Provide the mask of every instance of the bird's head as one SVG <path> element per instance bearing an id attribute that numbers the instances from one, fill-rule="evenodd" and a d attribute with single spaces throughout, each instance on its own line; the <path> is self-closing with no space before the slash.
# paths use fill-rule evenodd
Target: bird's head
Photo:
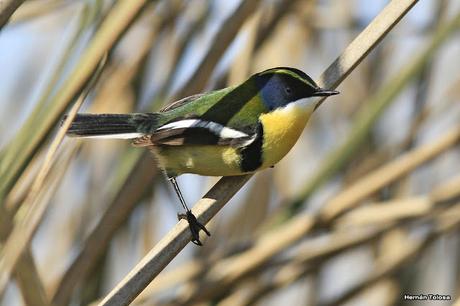
<path id="1" fill-rule="evenodd" d="M 270 111 L 287 106 L 292 103 L 300 103 L 307 107 L 311 107 L 312 112 L 316 106 L 318 99 L 308 99 L 315 97 L 321 97 L 335 95 L 339 93 L 338 91 L 323 89 L 318 86 L 309 76 L 300 70 L 294 68 L 284 67 L 278 67 L 263 71 L 254 75 L 254 80 L 264 104 Z"/>

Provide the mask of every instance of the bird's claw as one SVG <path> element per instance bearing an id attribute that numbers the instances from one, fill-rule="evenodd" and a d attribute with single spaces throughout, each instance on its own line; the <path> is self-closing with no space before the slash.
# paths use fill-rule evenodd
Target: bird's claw
<path id="1" fill-rule="evenodd" d="M 191 232 L 192 236 L 192 242 L 197 245 L 202 246 L 202 244 L 199 238 L 199 231 L 202 230 L 209 236 L 211 236 L 210 232 L 208 231 L 204 225 L 199 222 L 190 210 L 189 210 L 184 214 L 178 214 L 178 218 L 179 220 L 184 219 L 186 219 L 189 224 L 189 228 Z"/>

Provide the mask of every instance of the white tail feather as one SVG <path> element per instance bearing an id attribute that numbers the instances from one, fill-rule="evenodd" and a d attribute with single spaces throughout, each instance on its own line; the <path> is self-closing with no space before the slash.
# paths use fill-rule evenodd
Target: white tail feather
<path id="1" fill-rule="evenodd" d="M 122 133 L 120 134 L 115 134 L 97 135 L 79 136 L 79 138 L 86 138 L 105 139 L 134 139 L 140 137 L 144 135 L 143 133 Z"/>

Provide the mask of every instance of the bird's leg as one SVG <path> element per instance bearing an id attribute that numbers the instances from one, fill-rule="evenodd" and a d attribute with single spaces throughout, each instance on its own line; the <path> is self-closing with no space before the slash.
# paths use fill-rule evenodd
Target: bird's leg
<path id="1" fill-rule="evenodd" d="M 178 220 L 185 219 L 188 221 L 190 230 L 192 235 L 192 242 L 197 245 L 203 245 L 199 239 L 199 231 L 202 230 L 210 237 L 210 233 L 205 226 L 198 221 L 186 204 L 178 185 L 175 177 L 168 177 L 168 179 L 172 184 L 176 193 L 179 198 L 181 204 L 185 211 L 185 214 L 178 214 Z"/>

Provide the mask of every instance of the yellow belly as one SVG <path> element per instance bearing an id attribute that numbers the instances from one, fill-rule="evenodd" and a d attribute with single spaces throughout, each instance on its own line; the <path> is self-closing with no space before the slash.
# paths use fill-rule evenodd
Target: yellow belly
<path id="1" fill-rule="evenodd" d="M 153 148 L 153 151 L 157 157 L 163 169 L 165 169 L 168 175 L 176 176 L 185 173 L 191 173 L 208 176 L 231 176 L 243 174 L 240 169 L 240 156 L 235 148 L 224 146 L 198 146 L 190 145 L 188 146 L 174 146 Z"/>
<path id="2" fill-rule="evenodd" d="M 266 168 L 276 164 L 290 151 L 297 141 L 305 127 L 312 113 L 312 108 L 293 103 L 289 106 L 261 116 L 260 121 L 262 122 L 264 131 L 263 154 L 263 163 L 261 168 Z"/>

